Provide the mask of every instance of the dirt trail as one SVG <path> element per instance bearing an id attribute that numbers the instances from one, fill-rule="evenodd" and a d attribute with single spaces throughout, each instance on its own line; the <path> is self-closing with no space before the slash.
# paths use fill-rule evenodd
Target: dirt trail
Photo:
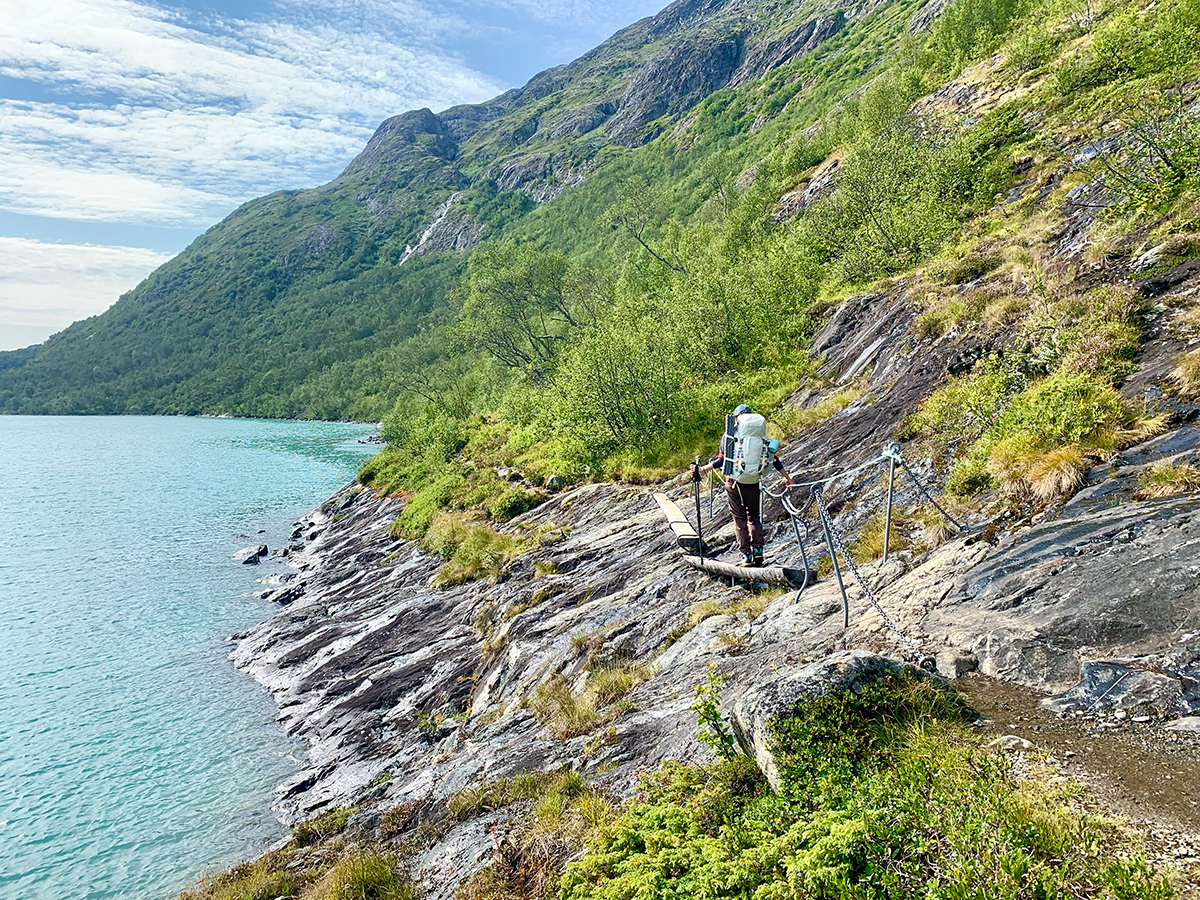
<path id="1" fill-rule="evenodd" d="M 1154 861 L 1180 872 L 1179 897 L 1200 899 L 1200 735 L 1170 732 L 1155 722 L 1118 722 L 1110 717 L 1061 718 L 1039 706 L 1040 695 L 1018 686 L 974 674 L 958 682 L 974 708 L 984 717 L 980 736 L 984 743 L 1012 733 L 1032 742 L 1055 774 L 1085 786 L 1083 802 L 1087 808 L 1122 818 L 1147 838 L 1146 854 Z"/>

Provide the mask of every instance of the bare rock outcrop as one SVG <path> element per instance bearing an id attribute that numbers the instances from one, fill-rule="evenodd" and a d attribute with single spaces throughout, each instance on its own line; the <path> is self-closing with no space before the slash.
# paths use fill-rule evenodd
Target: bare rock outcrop
<path id="1" fill-rule="evenodd" d="M 606 125 L 608 137 L 613 143 L 630 147 L 641 146 L 662 131 L 661 127 L 651 127 L 651 123 L 663 116 L 684 111 L 728 83 L 741 61 L 744 35 L 735 34 L 717 39 L 699 37 L 671 45 L 667 53 L 644 64 L 629 81 L 621 98 L 619 108 Z"/>

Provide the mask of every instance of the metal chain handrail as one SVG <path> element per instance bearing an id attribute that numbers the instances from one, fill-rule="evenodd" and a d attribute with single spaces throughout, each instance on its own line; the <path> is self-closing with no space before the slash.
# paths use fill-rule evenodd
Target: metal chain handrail
<path id="1" fill-rule="evenodd" d="M 893 460 L 903 468 L 912 483 L 924 498 L 948 520 L 959 531 L 966 530 L 965 526 L 948 513 L 932 496 L 909 466 L 900 451 L 897 443 L 893 442 L 885 446 L 882 457 Z"/>
<path id="2" fill-rule="evenodd" d="M 849 551 L 839 533 L 833 525 L 831 516 L 824 500 L 823 492 L 815 490 L 817 509 L 827 533 L 831 536 L 835 549 L 841 553 L 858 585 L 881 618 L 886 627 L 894 633 L 915 658 L 920 659 L 924 656 L 915 643 L 901 631 L 881 605 L 862 577 Z"/>
<path id="3" fill-rule="evenodd" d="M 762 488 L 763 492 L 775 499 L 780 499 L 790 490 L 794 490 L 806 487 L 813 487 L 830 483 L 839 479 L 855 475 L 864 470 L 885 460 L 887 457 L 881 454 L 855 467 L 835 474 L 826 478 L 800 482 L 794 482 L 789 486 L 785 484 L 784 488 L 778 494 L 771 491 L 764 484 Z"/>

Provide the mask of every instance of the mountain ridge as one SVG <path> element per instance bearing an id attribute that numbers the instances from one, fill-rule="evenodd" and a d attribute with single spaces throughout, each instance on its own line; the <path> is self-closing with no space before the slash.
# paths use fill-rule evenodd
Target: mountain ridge
<path id="1" fill-rule="evenodd" d="M 0 355 L 0 411 L 35 413 L 225 413 L 258 415 L 379 418 L 390 405 L 386 381 L 373 372 L 390 347 L 444 320 L 448 297 L 461 274 L 462 258 L 437 258 L 421 277 L 399 270 L 430 251 L 462 255 L 485 237 L 505 235 L 507 223 L 583 184 L 612 157 L 643 148 L 716 91 L 743 88 L 815 49 L 850 23 L 892 4 L 678 0 L 659 13 L 633 24 L 569 64 L 554 67 L 484 103 L 408 111 L 385 119 L 357 157 L 333 181 L 319 187 L 275 192 L 241 205 L 102 314 L 74 324 L 35 348 Z M 433 216 L 452 194 L 472 190 L 494 194 L 451 216 L 456 235 L 412 253 Z M 360 312 L 327 309 L 351 300 Z M 360 278 L 363 290 L 338 291 Z M 342 346 L 322 347 L 321 334 Z M 380 299 L 380 282 L 386 282 L 390 296 Z M 420 301 L 431 292 L 439 296 L 431 305 Z M 297 346 L 318 352 L 305 360 Z M 612 198 L 611 185 L 597 189 Z"/>

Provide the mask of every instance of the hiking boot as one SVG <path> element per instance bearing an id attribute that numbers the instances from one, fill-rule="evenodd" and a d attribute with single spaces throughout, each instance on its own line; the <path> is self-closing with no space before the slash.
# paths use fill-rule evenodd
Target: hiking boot
<path id="1" fill-rule="evenodd" d="M 752 559 L 752 565 L 758 567 L 762 567 L 765 563 L 764 551 L 763 548 L 754 548 L 751 555 Z"/>
<path id="2" fill-rule="evenodd" d="M 755 565 L 753 552 L 747 554 L 743 554 L 741 560 L 737 565 L 741 567 L 751 567 Z"/>

